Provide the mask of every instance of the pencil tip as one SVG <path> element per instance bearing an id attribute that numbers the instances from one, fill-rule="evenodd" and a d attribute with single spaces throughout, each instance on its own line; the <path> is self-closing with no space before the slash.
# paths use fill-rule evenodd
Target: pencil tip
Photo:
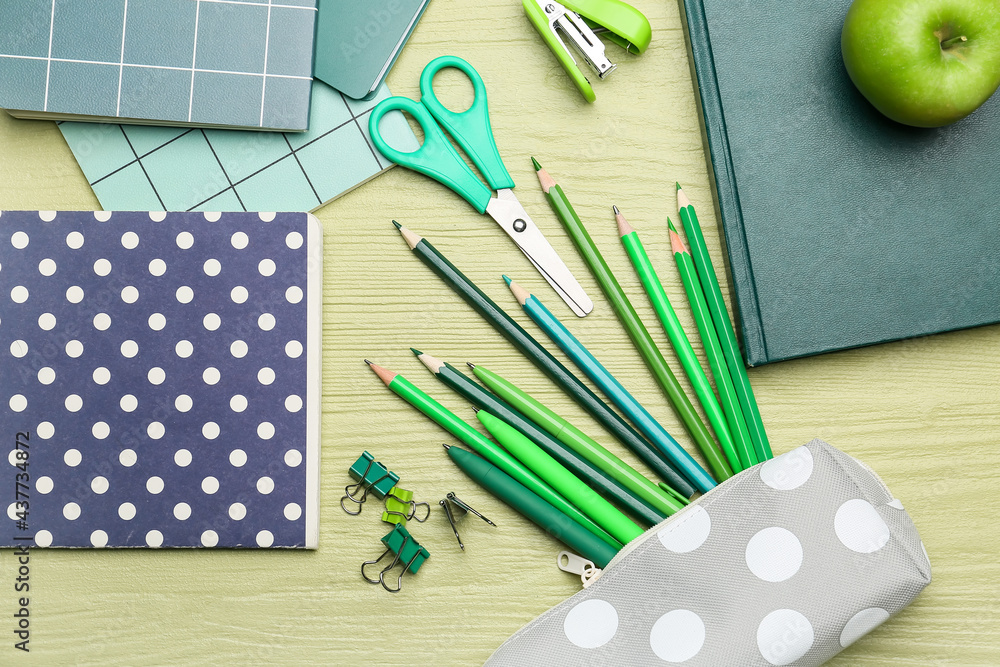
<path id="1" fill-rule="evenodd" d="M 453 445 L 445 444 L 447 443 L 442 443 L 444 448 L 447 450 L 450 450 L 452 446 Z"/>
<path id="2" fill-rule="evenodd" d="M 618 207 L 615 205 L 613 205 L 613 211 L 615 215 L 620 215 L 620 211 Z"/>
<path id="3" fill-rule="evenodd" d="M 364 358 L 364 362 L 369 366 L 370 366 L 374 363 L 369 360 L 365 359 Z"/>
<path id="4" fill-rule="evenodd" d="M 411 352 L 412 351 L 414 355 L 419 357 L 419 356 L 423 354 L 420 350 L 416 349 L 417 348 L 410 347 Z"/>
<path id="5" fill-rule="evenodd" d="M 675 181 L 675 186 L 677 191 L 679 191 L 682 189 L 680 183 Z"/>
<path id="6" fill-rule="evenodd" d="M 478 414 L 480 412 L 480 408 L 475 406 L 473 406 L 472 410 L 473 408 L 474 413 Z"/>
<path id="7" fill-rule="evenodd" d="M 668 226 L 669 230 L 674 231 L 676 234 L 676 229 L 672 221 L 668 216 L 667 218 Z"/>
<path id="8" fill-rule="evenodd" d="M 542 168 L 540 164 L 538 162 L 534 157 L 531 157 L 531 159 L 533 166 L 536 171 L 536 172 Z"/>
<path id="9" fill-rule="evenodd" d="M 401 229 L 402 227 L 402 225 L 395 220 L 392 220 L 393 225 L 397 228 L 397 230 Z"/>
<path id="10" fill-rule="evenodd" d="M 507 276 L 505 274 L 501 276 L 504 280 L 507 286 L 510 286 L 512 279 Z"/>
<path id="11" fill-rule="evenodd" d="M 470 362 L 466 362 L 467 366 L 471 369 L 475 369 L 476 367 L 476 365 L 474 363 Z"/>

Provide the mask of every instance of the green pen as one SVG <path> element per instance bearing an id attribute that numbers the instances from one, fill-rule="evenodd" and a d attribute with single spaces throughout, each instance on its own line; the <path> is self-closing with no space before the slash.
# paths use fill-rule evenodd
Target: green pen
<path id="1" fill-rule="evenodd" d="M 481 366 L 477 366 L 470 363 L 470 367 L 476 376 L 495 393 L 534 423 L 630 489 L 636 494 L 669 516 L 683 508 L 689 501 L 666 484 L 655 485 L 629 465 L 565 419 L 561 417 L 522 390 L 499 375 Z"/>
<path id="2" fill-rule="evenodd" d="M 517 430 L 484 410 L 477 410 L 477 418 L 496 440 L 527 467 L 621 543 L 625 544 L 645 532 L 613 506 Z"/>
<path id="3" fill-rule="evenodd" d="M 601 528 L 508 453 L 492 442 L 403 376 L 369 361 L 364 360 L 388 388 L 458 438 L 473 448 L 484 457 L 556 508 L 598 536 L 603 536 L 605 532 Z"/>
<path id="4" fill-rule="evenodd" d="M 603 569 L 619 551 L 576 523 L 487 461 L 459 447 L 445 445 L 448 455 L 462 471 L 474 481 L 558 540 Z"/>

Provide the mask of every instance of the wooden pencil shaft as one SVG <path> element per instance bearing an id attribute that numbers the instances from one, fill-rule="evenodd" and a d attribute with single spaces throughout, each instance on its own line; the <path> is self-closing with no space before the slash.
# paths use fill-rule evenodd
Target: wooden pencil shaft
<path id="1" fill-rule="evenodd" d="M 671 515 L 683 508 L 683 504 L 678 502 L 670 493 L 666 493 L 619 458 L 563 418 L 559 416 L 525 392 L 500 376 L 478 365 L 474 370 L 475 375 L 501 397 L 549 433 L 627 485 L 666 514 Z"/>
<path id="2" fill-rule="evenodd" d="M 708 474 L 674 439 L 645 408 L 600 362 L 544 305 L 536 296 L 529 296 L 523 306 L 525 312 L 549 337 L 611 400 L 619 409 L 623 411 L 642 432 L 663 451 L 678 468 L 703 492 L 710 490 L 715 484 Z M 713 468 L 718 467 L 720 476 L 724 479 L 733 474 L 720 456 L 713 450 L 714 458 L 708 458 Z"/>
<path id="3" fill-rule="evenodd" d="M 413 248 L 414 253 L 523 354 L 605 427 L 609 432 L 650 466 L 660 478 L 682 493 L 692 488 L 679 472 L 672 468 L 654 447 L 569 371 L 519 325 L 430 244 L 426 239 L 422 239 Z"/>
<path id="4" fill-rule="evenodd" d="M 579 478 L 584 480 L 605 497 L 615 503 L 631 516 L 648 527 L 659 522 L 668 515 L 660 511 L 622 484 L 541 428 L 506 402 L 478 384 L 446 362 L 436 375 L 438 379 L 476 406 L 487 411 L 519 431 Z"/>
<path id="5" fill-rule="evenodd" d="M 688 204 L 679 212 L 691 249 L 691 253 L 706 300 L 739 400 L 758 460 L 765 461 L 772 457 L 769 444 L 756 401 L 737 342 L 735 333 L 694 207 Z"/>
<path id="6" fill-rule="evenodd" d="M 703 453 L 713 451 L 716 446 L 707 428 L 666 363 L 646 329 L 560 186 L 551 187 L 546 195 L 551 206 L 564 225 L 630 338 L 665 393 L 672 407 L 699 448 Z M 692 479 L 692 483 L 702 491 L 712 488 L 713 484 L 699 483 Z M 722 480 L 728 476 L 719 476 Z"/>
<path id="7" fill-rule="evenodd" d="M 726 362 L 701 288 L 691 256 L 686 251 L 675 252 L 675 258 L 679 272 L 697 328 L 699 332 L 719 393 L 721 404 L 734 440 L 733 444 L 738 457 L 740 470 L 745 469 L 757 463 L 755 452 Z"/>
<path id="8" fill-rule="evenodd" d="M 741 468 L 725 416 L 691 344 L 670 302 L 638 234 L 633 231 L 621 237 L 622 242 L 644 287 L 645 291 L 702 406 L 731 469 L 738 472 Z M 713 473 L 718 474 L 713 466 Z"/>

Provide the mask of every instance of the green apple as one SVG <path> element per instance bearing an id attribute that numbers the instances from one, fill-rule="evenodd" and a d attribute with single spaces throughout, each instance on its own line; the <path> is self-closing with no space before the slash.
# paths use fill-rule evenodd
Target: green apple
<path id="1" fill-rule="evenodd" d="M 900 123 L 921 127 L 936 127 L 955 122 L 971 113 L 988 99 L 1000 85 L 1000 0 L 855 0 L 847 12 L 841 38 L 842 56 L 850 77 L 861 93 L 883 114 Z"/>

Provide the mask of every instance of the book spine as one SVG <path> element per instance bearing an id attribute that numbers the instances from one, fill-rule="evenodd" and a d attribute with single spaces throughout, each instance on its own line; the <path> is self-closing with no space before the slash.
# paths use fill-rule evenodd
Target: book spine
<path id="1" fill-rule="evenodd" d="M 769 360 L 756 290 L 747 244 L 735 172 L 729 144 L 721 95 L 715 68 L 706 14 L 702 0 L 684 0 L 683 7 L 695 84 L 698 90 L 698 99 L 704 126 L 704 133 L 712 168 L 725 254 L 729 257 L 726 263 L 732 286 L 734 312 L 740 325 L 744 357 L 750 367 L 770 362 Z"/>

